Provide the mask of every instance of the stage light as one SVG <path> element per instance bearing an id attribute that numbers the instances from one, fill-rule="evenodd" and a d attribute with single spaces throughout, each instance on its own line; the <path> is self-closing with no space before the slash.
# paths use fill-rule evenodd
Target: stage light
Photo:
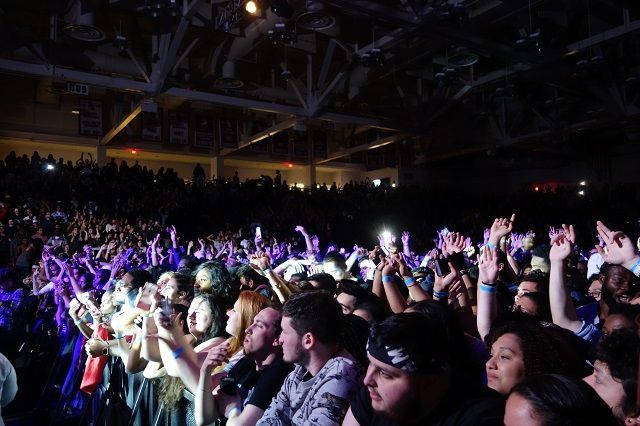
<path id="1" fill-rule="evenodd" d="M 138 153 L 137 149 L 133 148 L 130 151 L 130 152 L 132 155 L 136 155 Z"/>
<path id="2" fill-rule="evenodd" d="M 71 110 L 71 113 L 75 115 L 79 115 L 80 114 L 80 110 L 77 108 L 75 108 Z"/>
<path id="3" fill-rule="evenodd" d="M 534 191 L 538 192 L 540 189 L 538 186 L 535 186 L 534 189 Z"/>
<path id="4" fill-rule="evenodd" d="M 585 195 L 585 191 L 583 190 L 582 190 L 577 193 L 581 196 L 584 196 Z"/>
<path id="5" fill-rule="evenodd" d="M 55 168 L 56 167 L 52 164 L 47 164 L 46 167 L 47 170 L 54 170 Z"/>
<path id="6" fill-rule="evenodd" d="M 305 187 L 304 183 L 296 183 L 295 186 L 300 189 L 304 189 Z"/>
<path id="7" fill-rule="evenodd" d="M 256 2 L 252 0 L 250 0 L 245 3 L 245 9 L 248 13 L 252 14 L 256 14 L 258 10 L 258 8 Z"/>
<path id="8" fill-rule="evenodd" d="M 393 187 L 391 188 L 396 188 L 397 184 L 394 182 L 396 181 L 392 182 L 391 186 Z"/>
<path id="9" fill-rule="evenodd" d="M 288 163 L 287 166 L 288 168 L 292 168 L 293 166 L 293 164 L 292 163 Z"/>
<path id="10" fill-rule="evenodd" d="M 586 186 L 586 181 L 582 181 L 578 184 L 581 186 Z"/>
<path id="11" fill-rule="evenodd" d="M 381 184 L 381 180 L 379 179 L 374 179 L 372 182 L 374 186 L 375 187 L 379 187 Z"/>

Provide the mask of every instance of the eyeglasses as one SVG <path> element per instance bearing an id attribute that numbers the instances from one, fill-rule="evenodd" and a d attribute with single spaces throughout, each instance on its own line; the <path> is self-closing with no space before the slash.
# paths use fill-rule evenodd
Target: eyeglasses
<path id="1" fill-rule="evenodd" d="M 596 298 L 601 296 L 601 291 L 588 291 L 587 294 L 588 296 Z"/>

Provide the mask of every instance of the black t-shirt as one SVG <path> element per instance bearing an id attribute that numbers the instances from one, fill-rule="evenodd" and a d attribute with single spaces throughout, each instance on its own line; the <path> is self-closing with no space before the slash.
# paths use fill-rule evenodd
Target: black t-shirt
<path id="1" fill-rule="evenodd" d="M 244 401 L 244 405 L 251 404 L 261 409 L 266 410 L 277 393 L 280 389 L 286 377 L 292 370 L 292 365 L 284 362 L 280 359 L 267 366 L 262 371 L 257 371 L 255 361 L 249 357 L 242 357 L 229 372 L 229 377 L 234 377 Z"/>
<path id="2" fill-rule="evenodd" d="M 424 418 L 411 423 L 422 426 L 484 426 L 503 425 L 504 405 L 504 398 L 492 390 L 481 385 L 455 378 L 452 382 L 450 388 L 441 405 L 436 410 Z M 374 413 L 371 406 L 371 401 L 367 387 L 363 386 L 353 399 L 351 406 L 352 413 L 361 426 L 395 426 L 399 424 Z"/>

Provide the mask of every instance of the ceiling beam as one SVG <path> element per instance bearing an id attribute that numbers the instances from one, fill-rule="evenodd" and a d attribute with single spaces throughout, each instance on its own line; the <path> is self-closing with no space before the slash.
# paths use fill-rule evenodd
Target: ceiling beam
<path id="1" fill-rule="evenodd" d="M 128 124 L 132 121 L 141 113 L 142 109 L 142 104 L 140 101 L 134 108 L 131 112 L 124 117 L 106 134 L 102 137 L 100 141 L 100 145 L 106 145 L 117 136 L 120 132 L 126 128 Z"/>
<path id="2" fill-rule="evenodd" d="M 414 14 L 405 12 L 399 9 L 386 6 L 375 1 L 361 0 L 325 0 L 325 3 L 332 4 L 337 7 L 348 10 L 355 11 L 363 15 L 374 17 L 383 21 L 391 22 L 402 25 L 410 24 L 415 25 L 419 25 L 419 18 Z"/>
<path id="3" fill-rule="evenodd" d="M 88 84 L 94 86 L 132 92 L 145 92 L 150 90 L 151 85 L 147 83 L 129 79 L 64 68 L 48 64 L 37 64 L 0 58 L 0 72 L 6 72 L 12 74 L 26 75 L 38 77 L 50 77 L 61 80 Z"/>
<path id="4" fill-rule="evenodd" d="M 273 125 L 269 128 L 250 136 L 242 143 L 236 148 L 225 148 L 220 151 L 220 155 L 225 156 L 245 148 L 253 144 L 265 139 L 273 136 L 294 126 L 300 120 L 296 119 L 289 119 Z"/>
<path id="5" fill-rule="evenodd" d="M 166 79 L 169 73 L 176 65 L 178 50 L 189 27 L 191 19 L 200 8 L 205 0 L 193 0 L 185 9 L 184 13 L 169 45 L 160 51 L 163 53 L 158 62 L 154 64 L 151 76 L 151 82 L 153 86 L 152 91 L 156 93 L 160 92 L 164 85 Z"/>
<path id="6" fill-rule="evenodd" d="M 374 149 L 391 144 L 408 137 L 412 135 L 405 133 L 399 133 L 394 135 L 383 138 L 377 139 L 368 143 L 360 145 L 350 148 L 332 153 L 325 159 L 319 160 L 315 164 L 321 164 L 329 162 L 345 156 L 347 156 L 359 152 Z"/>
<path id="7" fill-rule="evenodd" d="M 569 52 L 573 52 L 580 51 L 605 42 L 625 35 L 635 31 L 640 30 L 640 20 L 635 20 L 622 25 L 587 38 L 568 45 L 566 50 Z"/>

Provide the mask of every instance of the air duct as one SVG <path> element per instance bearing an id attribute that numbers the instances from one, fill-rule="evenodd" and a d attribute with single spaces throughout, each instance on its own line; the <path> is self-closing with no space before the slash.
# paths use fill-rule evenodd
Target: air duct
<path id="1" fill-rule="evenodd" d="M 70 0 L 65 13 L 64 20 L 66 23 L 63 30 L 67 36 L 76 40 L 84 42 L 98 42 L 103 41 L 106 37 L 105 32 L 95 25 L 95 10 L 97 5 L 95 0 Z"/>
<path id="2" fill-rule="evenodd" d="M 214 87 L 222 89 L 236 89 L 241 87 L 245 84 L 236 76 L 236 62 L 248 54 L 253 48 L 259 40 L 261 36 L 267 35 L 268 31 L 274 28 L 276 24 L 283 20 L 269 9 L 264 19 L 257 19 L 247 26 L 244 30 L 245 36 L 234 39 L 227 54 L 227 58 L 222 68 L 222 77 L 216 80 Z"/>

